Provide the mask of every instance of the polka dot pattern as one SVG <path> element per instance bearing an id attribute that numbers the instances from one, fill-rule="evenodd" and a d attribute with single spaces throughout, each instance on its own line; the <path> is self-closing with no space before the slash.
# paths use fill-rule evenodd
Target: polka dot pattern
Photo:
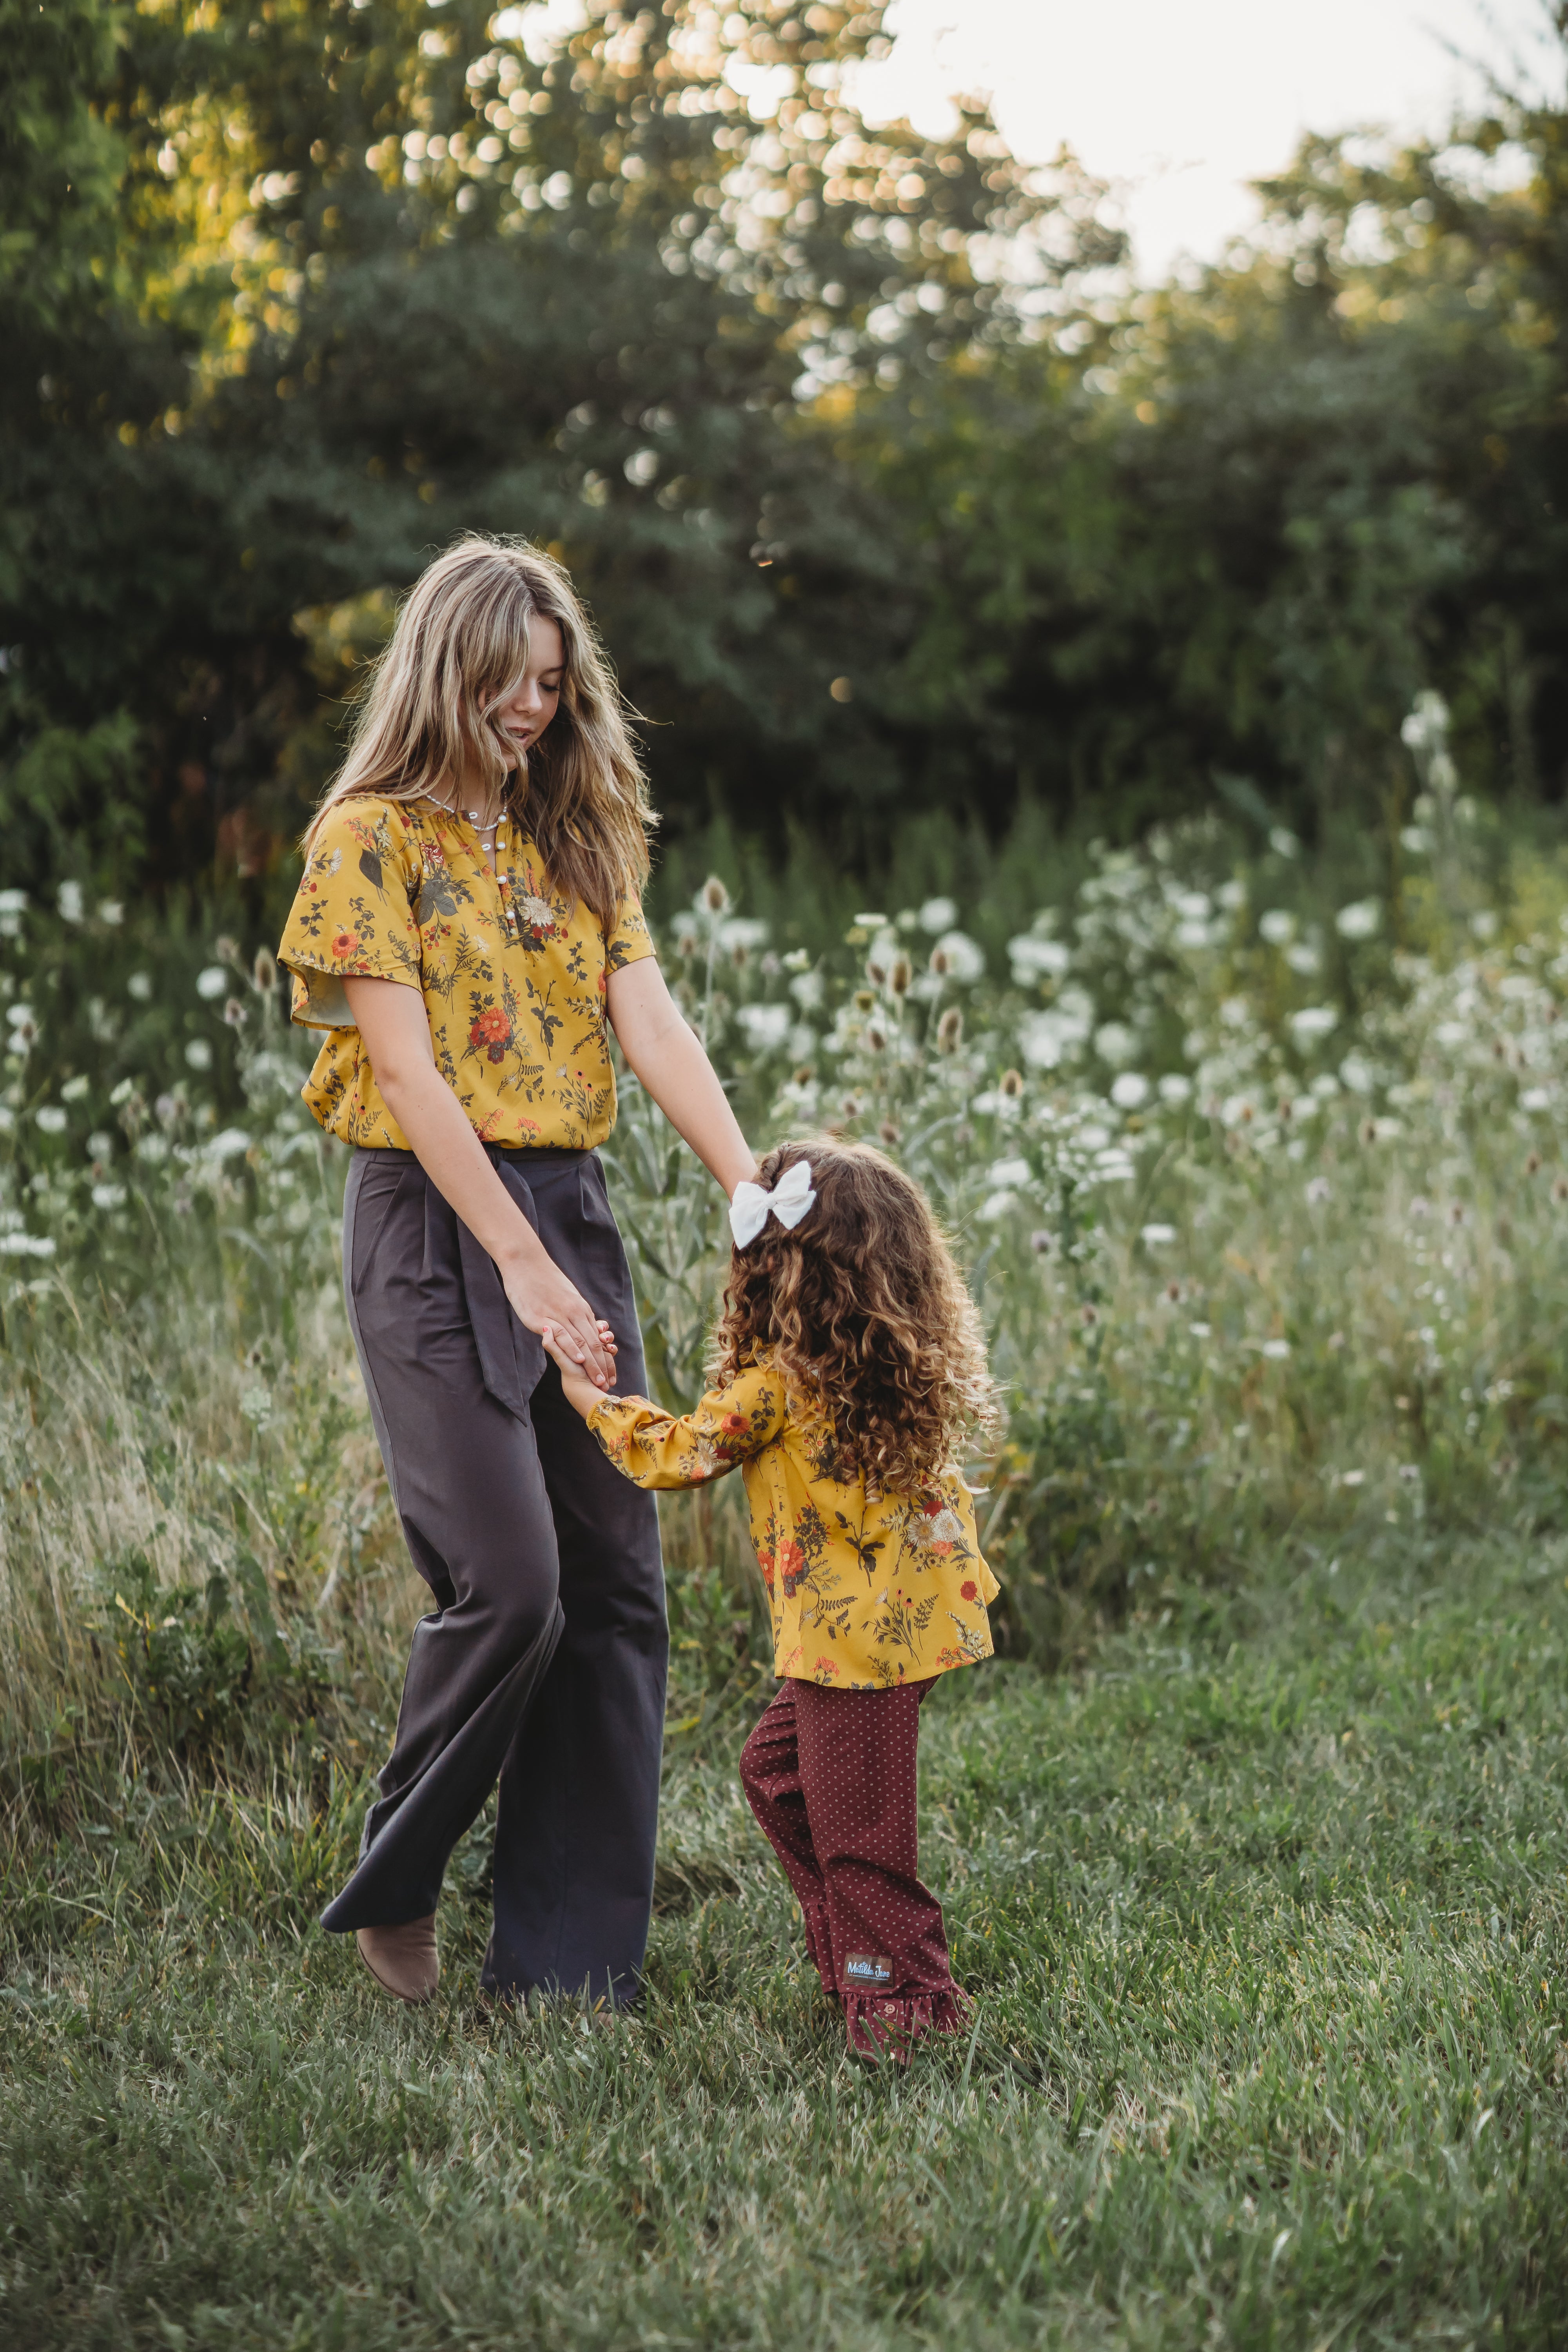
<path id="1" fill-rule="evenodd" d="M 931 1681 L 862 1692 L 786 1679 L 748 1740 L 740 1763 L 744 1791 L 801 1904 L 810 1954 L 827 1991 L 844 2003 L 852 2048 L 900 2054 L 925 2031 L 953 2031 L 962 2019 L 963 1998 L 952 1979 L 941 1906 L 918 1877 L 917 1759 L 920 1710 Z"/>

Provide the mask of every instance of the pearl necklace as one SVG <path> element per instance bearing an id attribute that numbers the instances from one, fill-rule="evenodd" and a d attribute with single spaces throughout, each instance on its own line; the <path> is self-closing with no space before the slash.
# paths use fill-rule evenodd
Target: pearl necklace
<path id="1" fill-rule="evenodd" d="M 504 806 L 494 820 L 482 824 L 478 811 L 458 808 L 456 803 L 438 803 L 450 814 L 463 815 L 474 828 L 488 859 L 496 851 L 500 828 L 506 821 L 507 813 Z M 501 868 L 498 861 L 494 868 L 508 937 L 515 942 L 521 936 L 510 877 Z"/>

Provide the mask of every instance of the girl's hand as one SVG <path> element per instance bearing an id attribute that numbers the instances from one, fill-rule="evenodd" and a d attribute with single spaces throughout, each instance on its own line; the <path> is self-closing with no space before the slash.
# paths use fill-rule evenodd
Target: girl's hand
<path id="1" fill-rule="evenodd" d="M 546 1325 L 540 1335 L 546 1353 L 561 1373 L 563 1390 L 568 1402 L 584 1418 L 601 1400 L 604 1391 L 584 1376 L 581 1369 L 563 1352 L 560 1339 L 551 1325 Z M 599 1328 L 612 1349 L 615 1342 L 608 1336 L 608 1327 L 601 1324 Z"/>
<path id="2" fill-rule="evenodd" d="M 601 1391 L 607 1391 L 614 1379 L 616 1345 L 611 1328 L 596 1317 L 573 1284 L 551 1260 L 544 1258 L 502 1268 L 506 1296 L 521 1323 L 544 1339 L 548 1331 L 554 1342 L 550 1351 L 563 1367 L 584 1376 Z"/>

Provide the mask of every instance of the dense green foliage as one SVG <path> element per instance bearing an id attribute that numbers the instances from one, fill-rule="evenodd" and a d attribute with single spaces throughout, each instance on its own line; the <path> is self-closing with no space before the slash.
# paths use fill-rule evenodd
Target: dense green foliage
<path id="1" fill-rule="evenodd" d="M 6 0 L 0 435 L 0 782 L 12 870 L 142 879 L 262 872 L 281 855 L 331 760 L 342 693 L 426 552 L 465 525 L 524 530 L 561 547 L 591 596 L 647 731 L 658 796 L 677 835 L 719 811 L 778 840 L 790 815 L 878 875 L 893 811 L 940 805 L 1001 825 L 1023 795 L 1121 832 L 1225 791 L 1260 823 L 1398 824 L 1402 787 L 1387 747 L 1418 689 L 1445 691 L 1471 780 L 1486 790 L 1558 791 L 1568 745 L 1563 684 L 1567 117 L 1556 100 L 1500 97 L 1489 116 L 1405 153 L 1363 141 L 1314 140 L 1276 184 L 1257 243 L 1180 290 L 1129 290 L 1100 193 L 1070 167 L 1026 173 L 977 111 L 947 141 L 866 127 L 845 95 L 845 70 L 883 41 L 878 5 L 589 7 L 580 32 L 546 42 L 537 12 L 456 0 Z"/>

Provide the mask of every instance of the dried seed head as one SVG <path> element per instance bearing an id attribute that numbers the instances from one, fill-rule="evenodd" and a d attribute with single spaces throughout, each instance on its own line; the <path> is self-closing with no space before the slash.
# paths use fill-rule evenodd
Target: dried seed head
<path id="1" fill-rule="evenodd" d="M 1003 1073 L 999 1081 L 999 1090 L 1003 1097 L 1011 1099 L 1017 1099 L 1024 1092 L 1024 1079 L 1016 1069 L 1009 1069 Z"/>
<path id="2" fill-rule="evenodd" d="M 1360 1129 L 1360 1137 L 1363 1144 L 1370 1144 L 1376 1139 L 1377 1129 L 1375 1120 L 1370 1117 L 1363 1120 Z"/>
<path id="3" fill-rule="evenodd" d="M 1466 1212 L 1462 1204 L 1456 1202 L 1449 1209 L 1448 1221 L 1455 1227 L 1461 1227 L 1466 1223 Z"/>
<path id="4" fill-rule="evenodd" d="M 1568 1181 L 1560 1176 L 1552 1181 L 1552 1197 L 1554 1202 L 1559 1203 L 1568 1201 Z"/>
<path id="5" fill-rule="evenodd" d="M 938 1050 L 946 1055 L 955 1052 L 962 1041 L 963 1023 L 963 1013 L 953 1006 L 943 1013 L 937 1024 L 936 1040 Z"/>
<path id="6" fill-rule="evenodd" d="M 224 1007 L 223 1017 L 226 1023 L 232 1027 L 237 1028 L 243 1025 L 248 1017 L 246 1007 L 238 998 L 230 996 L 226 1001 Z"/>
<path id="7" fill-rule="evenodd" d="M 696 955 L 699 950 L 699 941 L 695 933 L 689 929 L 681 932 L 676 940 L 676 954 L 683 960 L 689 960 Z"/>
<path id="8" fill-rule="evenodd" d="M 863 1013 L 870 1012 L 874 1007 L 876 1000 L 873 994 L 868 991 L 862 990 L 857 992 L 854 1000 L 856 1009 Z"/>
<path id="9" fill-rule="evenodd" d="M 906 993 L 913 980 L 913 967 L 907 955 L 900 954 L 894 960 L 888 976 L 889 983 L 895 993 L 900 997 Z"/>
<path id="10" fill-rule="evenodd" d="M 1502 1039 L 1498 1039 L 1493 1042 L 1492 1051 L 1493 1058 L 1499 1062 L 1506 1061 L 1507 1050 Z"/>
<path id="11" fill-rule="evenodd" d="M 736 970 L 743 970 L 749 961 L 749 950 L 743 941 L 737 941 L 731 950 L 731 960 Z"/>
<path id="12" fill-rule="evenodd" d="M 888 1031 L 879 1020 L 868 1021 L 864 1034 L 864 1042 L 869 1051 L 879 1054 L 886 1050 L 888 1043 Z"/>
<path id="13" fill-rule="evenodd" d="M 1282 1122 L 1289 1122 L 1293 1115 L 1293 1107 L 1291 1099 L 1287 1097 L 1282 1097 L 1278 1103 L 1278 1114 Z"/>
<path id="14" fill-rule="evenodd" d="M 1239 1116 L 1243 1124 L 1249 1124 L 1255 1117 L 1253 1107 L 1248 1103 L 1244 1103 L 1241 1108 Z"/>
<path id="15" fill-rule="evenodd" d="M 860 1098 L 851 1092 L 843 1097 L 840 1107 L 841 1114 L 846 1120 L 853 1120 L 859 1117 L 862 1107 Z"/>
<path id="16" fill-rule="evenodd" d="M 263 948 L 257 951 L 252 969 L 252 985 L 259 994 L 268 995 L 276 988 L 278 978 L 278 966 L 270 951 Z"/>
<path id="17" fill-rule="evenodd" d="M 1096 1309 L 1092 1304 L 1085 1303 L 1080 1309 L 1080 1319 L 1087 1328 L 1092 1326 L 1099 1320 Z"/>
<path id="18" fill-rule="evenodd" d="M 216 939 L 214 944 L 215 959 L 237 965 L 240 961 L 240 951 L 237 942 L 226 934 Z"/>
<path id="19" fill-rule="evenodd" d="M 939 946 L 933 950 L 930 959 L 930 970 L 935 976 L 943 977 L 952 970 L 951 959 L 946 950 Z"/>
<path id="20" fill-rule="evenodd" d="M 710 875 L 703 887 L 701 896 L 703 905 L 712 914 L 722 914 L 731 905 L 730 894 L 722 880 L 715 875 Z"/>
<path id="21" fill-rule="evenodd" d="M 1532 1150 L 1527 1157 L 1524 1166 L 1524 1171 L 1528 1178 L 1538 1172 L 1542 1165 L 1541 1154 Z"/>
<path id="22" fill-rule="evenodd" d="M 889 975 L 888 965 L 879 956 L 873 956 L 868 959 L 867 972 L 875 988 L 879 989 L 887 983 Z"/>
<path id="23" fill-rule="evenodd" d="M 1055 1246 L 1055 1237 L 1046 1229 L 1037 1229 L 1030 1234 L 1029 1245 L 1033 1253 L 1039 1255 L 1047 1255 L 1053 1253 Z"/>
<path id="24" fill-rule="evenodd" d="M 879 1129 L 879 1138 L 883 1144 L 890 1148 L 896 1146 L 900 1139 L 900 1130 L 896 1123 L 889 1119 L 884 1119 Z"/>
<path id="25" fill-rule="evenodd" d="M 791 1083 L 798 1087 L 803 1087 L 812 1082 L 814 1072 L 809 1066 L 800 1065 L 792 1073 Z"/>
<path id="26" fill-rule="evenodd" d="M 1180 1283 L 1173 1278 L 1165 1286 L 1165 1296 L 1171 1302 L 1178 1302 L 1182 1297 Z"/>

